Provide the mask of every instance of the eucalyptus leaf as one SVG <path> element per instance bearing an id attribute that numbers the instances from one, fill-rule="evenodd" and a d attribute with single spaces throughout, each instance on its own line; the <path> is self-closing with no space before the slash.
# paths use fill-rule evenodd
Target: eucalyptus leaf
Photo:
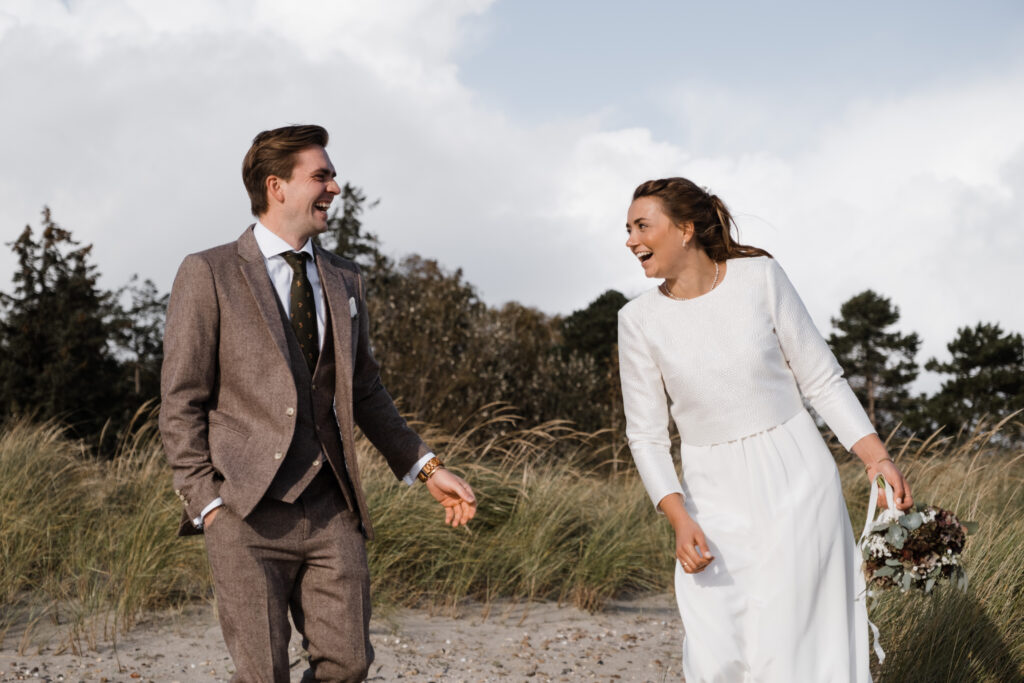
<path id="1" fill-rule="evenodd" d="M 924 589 L 926 594 L 930 593 L 934 586 L 936 581 L 937 580 L 934 577 L 928 578 Z"/>
<path id="2" fill-rule="evenodd" d="M 966 529 L 968 534 L 976 534 L 979 530 L 979 523 L 972 521 L 960 522 Z"/>
<path id="3" fill-rule="evenodd" d="M 900 560 L 889 558 L 885 560 L 885 564 L 893 567 L 900 566 L 903 564 Z"/>
<path id="4" fill-rule="evenodd" d="M 923 521 L 921 514 L 916 512 L 899 517 L 899 524 L 908 530 L 912 531 L 918 528 L 922 525 Z"/>
<path id="5" fill-rule="evenodd" d="M 891 577 L 895 571 L 894 567 L 890 566 L 886 566 L 880 568 L 874 572 L 873 578 Z"/>
<path id="6" fill-rule="evenodd" d="M 908 573 L 904 573 L 902 580 L 902 590 L 907 592 L 910 588 L 912 583 L 913 577 Z"/>
<path id="7" fill-rule="evenodd" d="M 898 524 L 895 524 L 890 527 L 885 536 L 887 543 L 897 549 L 902 549 L 908 536 L 908 531 Z"/>

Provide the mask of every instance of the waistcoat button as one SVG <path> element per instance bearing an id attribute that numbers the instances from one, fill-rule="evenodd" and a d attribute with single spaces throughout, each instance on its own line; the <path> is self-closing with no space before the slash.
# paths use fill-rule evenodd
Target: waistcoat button
<path id="1" fill-rule="evenodd" d="M 273 456 L 275 460 L 279 460 L 283 458 L 283 453 L 279 451 L 275 452 Z"/>

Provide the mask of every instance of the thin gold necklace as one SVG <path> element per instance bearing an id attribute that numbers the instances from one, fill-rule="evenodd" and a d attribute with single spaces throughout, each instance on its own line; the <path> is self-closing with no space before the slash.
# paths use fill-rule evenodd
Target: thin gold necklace
<path id="1" fill-rule="evenodd" d="M 685 301 L 690 299 L 686 297 L 680 297 L 672 294 L 667 285 L 667 281 L 663 281 L 659 286 L 659 290 L 666 296 L 671 299 L 679 301 Z M 708 292 L 712 291 L 718 285 L 719 271 L 719 263 L 715 260 L 715 272 L 712 284 Z"/>

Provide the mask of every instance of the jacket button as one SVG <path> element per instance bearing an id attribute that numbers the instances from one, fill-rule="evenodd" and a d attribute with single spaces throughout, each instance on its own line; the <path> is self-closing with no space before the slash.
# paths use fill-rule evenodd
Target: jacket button
<path id="1" fill-rule="evenodd" d="M 317 460 L 312 463 L 313 466 L 318 466 L 321 464 L 319 460 Z"/>
<path id="2" fill-rule="evenodd" d="M 295 411 L 293 407 L 288 407 L 285 412 L 287 416 L 293 416 L 295 412 Z"/>
<path id="3" fill-rule="evenodd" d="M 275 460 L 279 460 L 283 458 L 283 453 L 279 451 L 275 452 L 273 456 Z"/>

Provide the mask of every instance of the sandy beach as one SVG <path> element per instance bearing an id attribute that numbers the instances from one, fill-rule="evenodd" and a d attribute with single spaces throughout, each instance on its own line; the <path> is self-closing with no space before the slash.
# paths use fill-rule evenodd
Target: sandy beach
<path id="1" fill-rule="evenodd" d="M 569 681 L 586 680 L 656 682 L 681 680 L 681 626 L 672 595 L 653 595 L 634 600 L 613 602 L 597 615 L 550 603 L 461 606 L 457 614 L 400 609 L 374 616 L 371 639 L 377 655 L 368 680 L 420 682 L 541 681 Z M 211 606 L 194 605 L 181 613 L 146 616 L 127 636 L 120 636 L 115 644 L 103 643 L 82 654 L 58 653 L 60 634 L 34 631 L 29 645 L 15 632 L 8 633 L 0 653 L 0 682 L 18 680 L 179 683 L 228 681 L 233 669 Z M 292 681 L 299 681 L 305 666 L 299 637 L 293 635 Z"/>

